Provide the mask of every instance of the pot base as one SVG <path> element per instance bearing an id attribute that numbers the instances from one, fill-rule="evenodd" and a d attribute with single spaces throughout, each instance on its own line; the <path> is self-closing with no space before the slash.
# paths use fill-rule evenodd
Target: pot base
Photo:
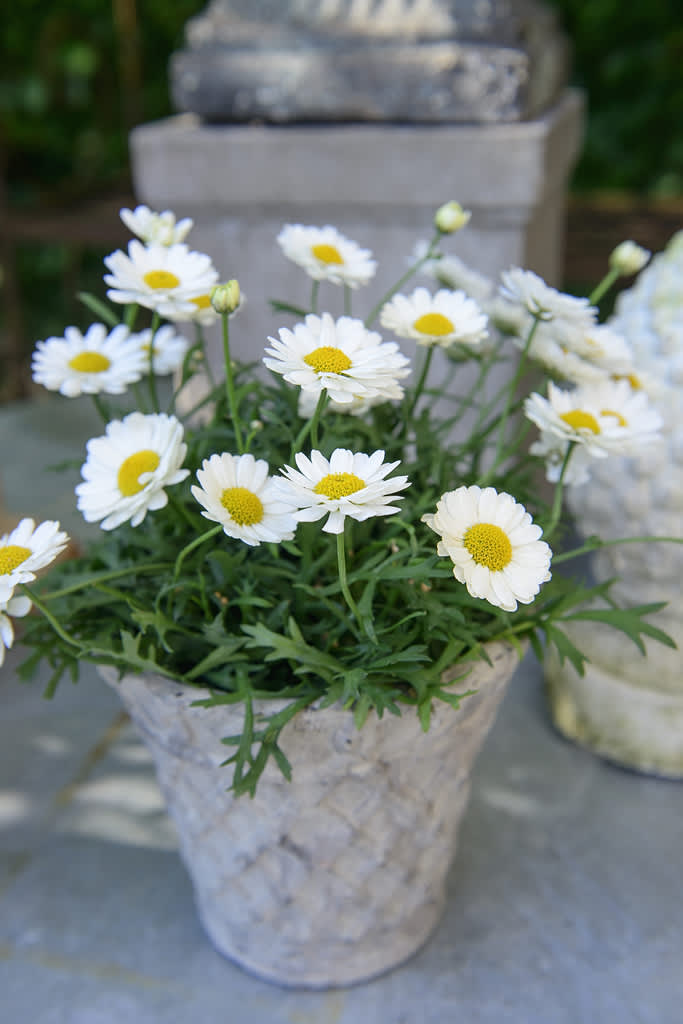
<path id="1" fill-rule="evenodd" d="M 437 929 L 443 915 L 446 904 L 442 901 L 427 906 L 423 906 L 408 925 L 403 921 L 400 935 L 387 936 L 387 942 L 370 951 L 365 947 L 358 951 L 352 942 L 340 942 L 326 952 L 317 949 L 314 964 L 306 955 L 306 951 L 293 944 L 284 956 L 280 950 L 275 960 L 269 960 L 269 946 L 254 950 L 254 955 L 236 946 L 221 914 L 196 902 L 198 915 L 204 930 L 217 952 L 253 976 L 288 989 L 321 990 L 350 987 L 370 981 L 402 965 L 420 952 Z"/>
<path id="2" fill-rule="evenodd" d="M 606 668 L 592 662 L 586 665 L 584 676 L 580 676 L 567 660 L 561 665 L 555 652 L 548 652 L 545 672 L 548 703 L 553 724 L 563 736 L 621 766 L 643 773 L 671 779 L 683 779 L 683 694 L 663 692 L 650 688 L 637 686 Z"/>

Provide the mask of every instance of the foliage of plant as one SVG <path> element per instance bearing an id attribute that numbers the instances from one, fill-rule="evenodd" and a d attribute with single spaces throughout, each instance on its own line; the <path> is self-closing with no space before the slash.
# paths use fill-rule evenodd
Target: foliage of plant
<path id="1" fill-rule="evenodd" d="M 583 190 L 617 189 L 664 197 L 679 196 L 683 190 L 683 134 L 678 128 L 683 97 L 683 27 L 678 0 L 657 0 L 653 3 L 625 5 L 614 0 L 587 3 L 582 0 L 549 0 L 560 15 L 572 45 L 574 60 L 573 81 L 585 90 L 587 98 L 587 132 L 583 151 L 573 179 L 575 189 Z"/>
<path id="2" fill-rule="evenodd" d="M 532 361 L 534 337 L 540 337 L 551 313 L 529 300 L 522 319 L 527 326 L 517 344 L 492 328 L 485 344 L 434 345 L 444 319 L 430 313 L 431 345 L 419 348 L 422 366 L 399 400 L 369 403 L 359 416 L 337 410 L 323 385 L 312 410 L 302 415 L 299 390 L 277 373 L 266 375 L 230 359 L 230 335 L 240 330 L 239 288 L 234 281 L 211 291 L 213 309 L 221 314 L 226 380 L 204 382 L 209 392 L 190 409 L 186 385 L 206 370 L 201 326 L 176 375 L 173 408 L 184 429 L 186 479 L 169 486 L 166 506 L 150 505 L 138 526 L 124 520 L 79 556 L 55 567 L 41 586 L 23 588 L 41 614 L 28 619 L 24 641 L 33 652 L 20 670 L 28 677 L 42 661 L 51 666 L 50 696 L 65 673 L 76 680 L 81 661 L 113 665 L 122 672 L 155 672 L 173 681 L 203 687 L 197 699 L 208 711 L 217 704 L 243 702 L 247 710 L 244 734 L 226 739 L 235 793 L 252 792 L 270 756 L 287 776 L 290 770 L 277 741 L 282 728 L 302 707 L 343 704 L 361 728 L 368 714 L 417 713 L 426 731 L 435 701 L 457 705 L 467 693 L 467 665 L 486 656 L 489 641 L 530 642 L 540 657 L 549 642 L 582 673 L 585 659 L 563 630 L 567 623 L 589 618 L 622 630 L 643 653 L 643 637 L 671 642 L 645 618 L 662 605 L 622 608 L 611 601 L 609 583 L 592 586 L 557 569 L 601 542 L 593 537 L 577 550 L 554 554 L 551 580 L 539 575 L 535 599 L 520 597 L 513 610 L 504 610 L 505 600 L 473 596 L 473 588 L 454 579 L 454 563 L 440 551 L 430 518 L 444 496 L 472 486 L 514 496 L 557 549 L 561 546 L 563 489 L 573 452 L 592 431 L 575 431 L 562 448 L 561 469 L 547 501 L 540 481 L 544 458 L 529 451 L 529 424 L 522 395 L 539 366 Z M 208 526 L 193 490 L 198 469 L 217 453 L 252 454 L 276 473 L 313 448 L 328 459 L 334 451 L 380 453 L 409 479 L 396 508 L 356 520 L 348 513 L 336 538 L 316 521 L 299 521 L 295 535 L 278 543 L 243 544 L 229 516 Z M 125 394 L 92 394 L 105 423 L 120 421 L 134 408 L 152 417 L 160 412 L 151 345 L 144 379 Z M 445 234 L 467 223 L 457 204 L 447 204 L 438 214 L 433 242 L 356 330 L 369 329 L 412 275 L 427 265 L 438 268 Z M 309 307 L 274 302 L 279 316 L 300 319 L 317 310 L 320 281 L 314 279 Z M 83 300 L 112 331 L 121 331 L 112 306 L 89 294 Z M 255 699 L 287 698 L 286 710 L 261 719 L 252 710 Z M 476 368 L 468 394 L 457 398 L 451 384 L 468 366 Z M 130 344 L 139 310 L 129 302 L 124 311 L 123 344 Z M 462 291 L 445 291 L 445 301 L 457 301 L 471 320 L 470 303 Z M 456 687 L 443 685 L 443 673 L 456 664 L 462 671 Z M 530 283 L 559 303 L 566 299 L 529 274 Z M 505 369 L 503 384 L 492 386 L 491 373 Z M 316 246 L 323 263 L 338 251 Z M 444 360 L 437 375 L 431 360 L 436 350 Z M 345 311 L 350 312 L 352 289 L 344 287 Z M 617 413 L 605 411 L 608 436 Z M 596 296 L 619 274 L 613 267 Z M 152 336 L 161 322 L 155 311 Z"/>

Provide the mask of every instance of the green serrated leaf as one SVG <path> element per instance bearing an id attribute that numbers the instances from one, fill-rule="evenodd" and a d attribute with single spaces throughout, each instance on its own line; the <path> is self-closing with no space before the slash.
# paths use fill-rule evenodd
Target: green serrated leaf
<path id="1" fill-rule="evenodd" d="M 569 639 L 566 634 L 559 629 L 553 624 L 546 623 L 544 627 L 548 641 L 554 644 L 558 652 L 561 665 L 567 658 L 581 677 L 585 672 L 585 664 L 588 660 L 582 653 Z"/>
<path id="2" fill-rule="evenodd" d="M 221 667 L 234 661 L 235 655 L 245 644 L 244 638 L 233 637 L 226 640 L 212 650 L 191 669 L 185 676 L 188 681 L 192 681 L 201 677 L 213 669 Z"/>
<path id="3" fill-rule="evenodd" d="M 640 635 L 647 636 L 675 650 L 676 645 L 673 639 L 662 630 L 645 621 L 642 616 L 655 613 L 666 607 L 665 601 L 631 608 L 587 609 L 573 613 L 565 617 L 560 621 L 593 621 L 603 623 L 621 631 L 626 634 L 645 656 L 646 649 Z"/>

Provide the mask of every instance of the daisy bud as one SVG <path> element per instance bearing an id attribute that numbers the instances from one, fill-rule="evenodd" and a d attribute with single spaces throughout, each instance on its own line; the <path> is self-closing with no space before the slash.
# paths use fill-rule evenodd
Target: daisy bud
<path id="1" fill-rule="evenodd" d="M 651 252 L 630 240 L 621 243 L 614 249 L 609 258 L 609 266 L 623 276 L 631 276 L 638 273 L 649 261 Z"/>
<path id="2" fill-rule="evenodd" d="M 214 310 L 220 314 L 229 314 L 233 312 L 238 308 L 240 301 L 240 288 L 237 280 L 232 279 L 226 283 L 216 286 L 211 293 L 211 304 Z"/>
<path id="3" fill-rule="evenodd" d="M 437 211 L 434 218 L 434 222 L 437 230 L 444 234 L 454 233 L 464 227 L 469 221 L 471 217 L 471 212 L 463 209 L 461 205 L 455 201 L 449 201 L 441 206 Z"/>

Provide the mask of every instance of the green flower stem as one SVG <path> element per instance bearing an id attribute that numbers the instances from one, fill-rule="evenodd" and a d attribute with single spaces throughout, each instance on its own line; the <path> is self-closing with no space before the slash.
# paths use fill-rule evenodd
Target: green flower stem
<path id="1" fill-rule="evenodd" d="M 221 532 L 223 527 L 219 524 L 198 537 L 184 547 L 176 558 L 173 575 L 174 583 L 179 575 L 182 564 L 185 558 L 194 550 L 207 540 Z"/>
<path id="2" fill-rule="evenodd" d="M 132 383 L 131 389 L 135 397 L 135 401 L 137 406 L 137 410 L 141 412 L 147 412 L 147 402 L 139 382 Z"/>
<path id="3" fill-rule="evenodd" d="M 44 601 L 56 600 L 89 587 L 112 581 L 121 577 L 162 571 L 168 568 L 168 563 L 157 562 L 139 566 L 130 566 L 124 569 L 116 570 L 93 575 L 86 580 L 48 593 L 42 596 Z"/>
<path id="4" fill-rule="evenodd" d="M 131 332 L 133 331 L 139 307 L 136 303 L 125 305 L 124 316 L 124 322 Z"/>
<path id="5" fill-rule="evenodd" d="M 352 291 L 349 285 L 345 283 L 344 288 L 344 314 L 351 317 L 352 305 Z"/>
<path id="6" fill-rule="evenodd" d="M 589 297 L 589 301 L 591 305 L 597 305 L 604 295 L 612 286 L 621 275 L 619 270 L 612 267 L 591 293 Z"/>
<path id="7" fill-rule="evenodd" d="M 202 364 L 212 391 L 216 388 L 216 381 L 207 355 L 205 338 L 201 324 L 197 321 L 196 326 L 196 342 L 200 350 L 202 357 Z"/>
<path id="8" fill-rule="evenodd" d="M 317 313 L 318 296 L 319 292 L 320 282 L 319 280 L 313 280 L 312 285 L 311 296 L 311 300 L 310 304 L 312 313 Z"/>
<path id="9" fill-rule="evenodd" d="M 596 538 L 591 538 L 579 547 L 553 556 L 553 566 L 599 549 L 620 544 L 639 543 L 650 543 L 654 542 L 683 544 L 683 537 L 661 536 L 647 536 L 641 536 L 603 540 Z"/>
<path id="10" fill-rule="evenodd" d="M 244 450 L 242 434 L 239 418 L 234 386 L 234 372 L 230 352 L 228 319 L 230 314 L 222 313 L 222 334 L 226 379 L 226 394 L 239 454 L 243 454 Z"/>
<path id="11" fill-rule="evenodd" d="M 571 456 L 578 442 L 570 441 L 562 463 L 560 474 L 555 489 L 553 502 L 550 519 L 548 524 L 544 531 L 544 539 L 546 542 L 554 532 L 559 522 L 562 509 L 562 501 L 564 484 L 564 480 Z"/>
<path id="12" fill-rule="evenodd" d="M 406 431 L 408 424 L 412 418 L 414 411 L 423 391 L 424 387 L 429 371 L 435 346 L 431 345 L 427 349 L 421 370 L 419 379 L 413 392 L 412 399 L 405 415 L 404 424 Z"/>
<path id="13" fill-rule="evenodd" d="M 430 260 L 434 258 L 435 252 L 439 242 L 442 236 L 441 232 L 437 230 L 429 245 L 425 254 L 412 265 L 409 268 L 399 279 L 389 291 L 385 294 L 371 311 L 365 321 L 365 326 L 370 327 L 376 318 L 382 308 L 419 269 Z"/>
<path id="14" fill-rule="evenodd" d="M 344 597 L 349 608 L 357 622 L 362 626 L 362 622 L 360 612 L 350 592 L 348 584 L 347 575 L 345 545 L 345 530 L 337 534 L 337 551 L 338 571 L 341 590 Z"/>
<path id="15" fill-rule="evenodd" d="M 148 383 L 153 411 L 158 414 L 160 411 L 160 405 L 156 383 L 156 376 L 154 370 L 154 337 L 159 326 L 160 318 L 158 313 L 154 311 L 151 324 L 150 333 L 149 363 L 148 370 Z"/>
<path id="16" fill-rule="evenodd" d="M 92 398 L 96 409 L 104 424 L 108 424 L 111 417 L 108 408 L 106 404 L 99 394 L 92 394 Z"/>
<path id="17" fill-rule="evenodd" d="M 327 402 L 327 389 L 322 389 L 315 409 L 312 417 L 306 421 L 296 438 L 292 447 L 291 458 L 293 461 L 295 453 L 301 451 L 304 442 L 310 433 L 312 448 L 318 448 L 318 427 L 321 416 Z"/>
<path id="18" fill-rule="evenodd" d="M 52 614 L 47 608 L 43 601 L 39 599 L 29 587 L 23 584 L 23 589 L 36 608 L 38 608 L 50 625 L 60 638 L 70 645 L 80 648 L 84 645 L 67 633 Z"/>
<path id="19" fill-rule="evenodd" d="M 495 360 L 490 356 L 479 359 L 479 366 L 477 378 L 470 390 L 468 395 L 461 397 L 458 396 L 458 401 L 456 413 L 448 419 L 449 427 L 451 428 L 456 425 L 468 410 L 474 406 L 478 395 L 482 387 Z M 447 390 L 448 386 L 447 384 L 444 390 Z"/>
<path id="20" fill-rule="evenodd" d="M 337 534 L 337 555 L 339 579 L 341 590 L 348 607 L 361 628 L 375 644 L 377 641 L 374 629 L 371 620 L 363 618 L 358 607 L 351 594 L 348 584 L 346 564 L 345 541 L 345 530 Z"/>
<path id="21" fill-rule="evenodd" d="M 507 424 L 515 398 L 517 388 L 524 374 L 529 351 L 538 325 L 541 321 L 541 316 L 534 316 L 534 321 L 527 336 L 516 371 L 511 381 L 505 387 L 507 394 L 504 407 L 499 417 L 499 431 L 495 454 L 493 462 L 486 474 L 476 483 L 483 488 L 493 476 L 496 470 L 504 460 L 505 438 Z"/>

